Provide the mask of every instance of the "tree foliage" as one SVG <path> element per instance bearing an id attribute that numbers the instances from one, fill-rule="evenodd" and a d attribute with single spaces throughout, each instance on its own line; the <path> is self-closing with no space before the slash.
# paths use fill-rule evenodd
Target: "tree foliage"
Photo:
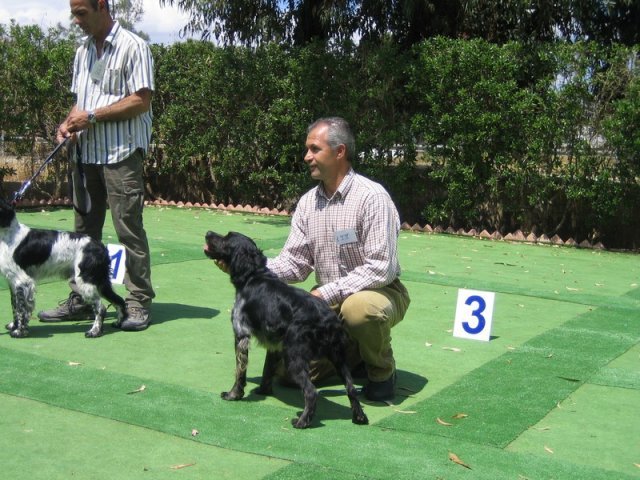
<path id="1" fill-rule="evenodd" d="M 621 217 L 631 226 L 635 206 L 629 199 L 638 198 L 638 74 L 629 61 L 636 55 L 632 49 L 604 46 L 593 43 L 533 45 L 517 41 L 499 45 L 481 40 L 453 40 L 440 37 L 421 42 L 409 52 L 389 40 L 375 48 L 353 47 L 328 51 L 320 41 L 297 49 L 271 44 L 253 48 L 237 47 L 220 48 L 208 43 L 189 41 L 156 53 L 160 90 L 155 94 L 156 138 L 165 148 L 153 154 L 152 189 L 154 195 L 214 203 L 250 204 L 290 209 L 310 183 L 302 158 L 305 126 L 319 116 L 340 115 L 352 121 L 359 152 L 356 169 L 382 182 L 389 190 L 407 221 L 466 228 L 513 231 L 517 228 L 542 234 L 610 241 Z"/>
<path id="2" fill-rule="evenodd" d="M 45 33 L 39 26 L 21 26 L 13 22 L 9 26 L 0 25 L 0 116 L 0 129 L 14 152 L 21 157 L 27 157 L 36 168 L 44 152 L 54 148 L 55 132 L 60 121 L 68 113 L 72 100 L 69 89 L 73 56 L 75 49 L 73 41 L 63 37 L 59 29 L 51 29 Z"/>
<path id="3" fill-rule="evenodd" d="M 640 4 L 637 0 L 379 0 L 220 0 L 209 2 L 194 0 L 160 0 L 160 4 L 176 5 L 191 16 L 181 33 L 201 34 L 204 39 L 215 38 L 219 43 L 252 46 L 272 42 L 301 45 L 318 40 L 340 45 L 349 40 L 379 43 L 388 37 L 406 48 L 423 40 L 437 36 L 452 38 L 479 38 L 495 43 L 504 43 L 510 41 L 548 41 L 559 38 L 571 40 L 591 40 L 603 43 L 618 43 L 633 45 L 639 42 Z"/>
<path id="4" fill-rule="evenodd" d="M 432 178 L 446 193 L 427 204 L 423 215 L 435 222 L 460 226 L 466 225 L 511 231 L 524 225 L 541 233 L 598 237 L 613 221 L 631 212 L 624 192 L 637 196 L 637 155 L 632 154 L 638 136 L 636 118 L 638 72 L 630 67 L 629 60 L 635 58 L 634 50 L 619 47 L 611 49 L 594 43 L 541 45 L 534 48 L 516 42 L 499 46 L 481 41 L 454 41 L 435 39 L 420 44 L 416 49 L 418 56 L 410 72 L 409 89 L 417 104 L 412 126 L 415 135 L 423 140 Z M 523 83 L 522 72 L 528 71 L 530 64 L 538 65 L 538 76 Z"/>
<path id="5" fill-rule="evenodd" d="M 142 20 L 144 13 L 143 0 L 112 0 L 110 10 L 114 19 L 115 18 L 126 29 L 135 33 L 142 38 L 148 41 L 150 37 L 146 33 L 141 31 L 136 28 L 136 24 Z"/>
<path id="6" fill-rule="evenodd" d="M 306 125 L 320 116 L 342 115 L 353 124 L 358 151 L 355 168 L 387 186 L 407 222 L 511 232 L 517 229 L 567 237 L 604 241 L 607 246 L 637 246 L 640 242 L 640 189 L 637 179 L 640 174 L 640 89 L 636 50 L 615 44 L 512 41 L 501 43 L 478 39 L 464 40 L 439 37 L 423 40 L 410 49 L 388 37 L 378 44 L 345 42 L 340 48 L 328 48 L 322 40 L 297 47 L 276 43 L 222 47 L 198 41 L 152 46 L 156 65 L 153 147 L 145 166 L 150 196 L 176 200 L 257 205 L 291 209 L 310 182 L 302 157 Z M 54 130 L 74 100 L 68 92 L 75 43 L 55 30 L 44 33 L 38 28 L 13 25 L 0 27 L 0 127 L 9 141 L 35 162 L 53 147 Z"/>
<path id="7" fill-rule="evenodd" d="M 156 115 L 156 141 L 163 146 L 154 163 L 153 175 L 157 178 L 169 177 L 172 190 L 184 186 L 177 194 L 191 195 L 193 200 L 217 203 L 251 203 L 273 208 L 292 208 L 301 192 L 311 184 L 303 160 L 303 142 L 306 126 L 316 118 L 330 113 L 351 119 L 363 154 L 359 162 L 363 170 L 376 171 L 394 160 L 387 154 L 399 138 L 408 139 L 406 112 L 400 108 L 402 59 L 393 48 L 362 59 L 353 52 L 329 53 L 319 43 L 293 50 L 273 44 L 251 49 L 240 47 L 219 48 L 210 43 L 189 41 L 155 52 L 160 90 L 153 96 Z M 161 183 L 155 185 L 157 195 L 165 195 L 168 186 Z M 382 63 L 392 68 L 379 69 Z"/>

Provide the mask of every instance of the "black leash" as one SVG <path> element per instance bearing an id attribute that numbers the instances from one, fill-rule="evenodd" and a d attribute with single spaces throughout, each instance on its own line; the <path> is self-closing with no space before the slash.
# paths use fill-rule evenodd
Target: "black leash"
<path id="1" fill-rule="evenodd" d="M 44 169 L 48 164 L 52 162 L 55 156 L 58 152 L 68 141 L 68 137 L 59 143 L 32 177 L 28 180 L 23 183 L 18 191 L 15 192 L 11 203 L 15 206 L 23 197 L 26 191 L 31 185 L 33 181 Z"/>
<path id="2" fill-rule="evenodd" d="M 69 160 L 71 167 L 68 175 L 70 195 L 72 199 L 73 206 L 76 212 L 83 216 L 87 215 L 91 208 L 91 198 L 87 189 L 87 182 L 83 166 L 82 158 L 78 150 L 78 144 L 73 148 L 69 149 Z"/>

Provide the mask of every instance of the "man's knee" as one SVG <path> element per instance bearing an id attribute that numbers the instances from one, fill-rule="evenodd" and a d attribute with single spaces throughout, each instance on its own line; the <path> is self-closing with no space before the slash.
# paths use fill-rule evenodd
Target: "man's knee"
<path id="1" fill-rule="evenodd" d="M 361 291 L 350 296 L 341 304 L 340 313 L 347 327 L 353 329 L 367 324 L 371 322 L 384 322 L 388 320 L 388 310 L 390 306 L 384 302 L 380 302 L 379 299 L 375 298 L 373 292 Z"/>

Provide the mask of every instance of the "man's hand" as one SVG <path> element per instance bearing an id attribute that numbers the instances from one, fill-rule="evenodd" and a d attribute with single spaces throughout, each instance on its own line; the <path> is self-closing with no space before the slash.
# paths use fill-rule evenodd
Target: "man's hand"
<path id="1" fill-rule="evenodd" d="M 70 113 L 66 120 L 65 120 L 64 124 L 68 132 L 73 133 L 88 129 L 91 124 L 88 117 L 88 112 L 74 108 Z"/>
<path id="2" fill-rule="evenodd" d="M 71 142 L 75 143 L 77 140 L 77 134 L 69 131 L 65 120 L 58 128 L 56 134 L 56 139 L 58 143 L 62 143 L 65 139 L 69 138 Z"/>

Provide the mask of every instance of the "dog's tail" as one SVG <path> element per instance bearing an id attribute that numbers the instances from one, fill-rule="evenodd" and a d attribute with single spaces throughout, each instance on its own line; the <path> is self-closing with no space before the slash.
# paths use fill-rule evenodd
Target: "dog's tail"
<path id="1" fill-rule="evenodd" d="M 113 290 L 111 282 L 111 275 L 110 260 L 108 250 L 103 244 L 94 240 L 90 240 L 84 247 L 84 253 L 83 258 L 79 265 L 79 273 L 82 280 L 96 286 L 101 297 L 118 308 L 125 309 L 125 301 Z"/>

